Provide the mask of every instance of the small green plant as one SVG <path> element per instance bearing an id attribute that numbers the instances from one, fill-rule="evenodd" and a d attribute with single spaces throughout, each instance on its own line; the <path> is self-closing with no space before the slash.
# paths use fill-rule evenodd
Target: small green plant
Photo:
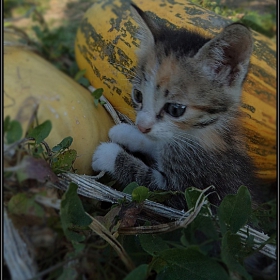
<path id="1" fill-rule="evenodd" d="M 36 35 L 37 39 L 34 43 L 41 55 L 45 57 L 48 61 L 52 62 L 56 67 L 72 77 L 77 73 L 78 69 L 77 65 L 75 61 L 74 50 L 74 42 L 76 31 L 76 27 L 70 25 L 65 27 L 63 26 L 50 30 L 46 24 L 42 25 L 34 25 L 32 28 Z"/>
<path id="2" fill-rule="evenodd" d="M 241 186 L 236 195 L 229 195 L 224 198 L 217 211 L 217 216 L 213 216 L 209 210 L 209 204 L 205 204 L 193 222 L 185 228 L 162 234 L 142 234 L 132 237 L 125 237 L 123 244 L 126 249 L 133 257 L 133 261 L 137 264 L 137 268 L 128 275 L 126 279 L 147 279 L 153 275 L 154 279 L 230 279 L 231 275 L 245 279 L 254 279 L 246 270 L 243 261 L 257 250 L 253 248 L 255 243 L 250 233 L 243 242 L 237 233 L 249 220 L 254 214 L 251 208 L 251 199 L 249 191 L 245 186 Z M 131 193 L 137 192 L 135 200 L 141 203 L 148 195 L 144 188 L 132 183 L 125 189 Z M 192 208 L 196 203 L 201 191 L 194 188 L 188 188 L 185 193 L 188 208 Z M 132 242 L 141 246 L 130 248 Z M 274 218 L 276 218 L 276 212 L 274 212 Z M 273 239 L 268 242 L 273 243 Z"/>
<path id="3" fill-rule="evenodd" d="M 87 88 L 90 86 L 90 83 L 88 79 L 84 77 L 85 72 L 86 74 L 86 69 L 82 70 L 81 70 L 77 72 L 74 78 L 76 82 L 77 81 L 80 84 Z"/>
<path id="4" fill-rule="evenodd" d="M 275 37 L 276 33 L 276 9 L 271 8 L 271 12 L 267 13 L 261 13 L 253 10 L 242 8 L 229 8 L 226 3 L 222 5 L 220 0 L 215 1 L 205 0 L 190 0 L 194 3 L 207 9 L 212 11 L 221 16 L 226 17 L 230 19 L 235 22 L 238 21 L 244 24 L 254 30 L 266 36 L 271 38 Z"/>
<path id="5" fill-rule="evenodd" d="M 7 116 L 4 121 L 4 137 L 6 145 L 20 144 L 20 150 L 23 155 L 22 162 L 17 166 L 21 166 L 22 168 L 26 168 L 26 173 L 31 173 L 27 171 L 34 165 L 36 165 L 35 160 L 32 158 L 42 159 L 47 162 L 48 162 L 54 173 L 58 174 L 59 173 L 71 170 L 74 162 L 76 158 L 77 154 L 75 150 L 69 148 L 73 142 L 73 138 L 69 136 L 64 139 L 57 145 L 51 149 L 49 148 L 48 144 L 44 141 L 49 135 L 52 128 L 52 123 L 48 120 L 39 125 L 35 126 L 34 128 L 30 128 L 26 135 L 26 137 L 22 138 L 23 131 L 20 123 L 15 120 L 11 120 L 9 116 Z M 20 169 L 21 174 L 24 169 Z M 10 171 L 12 169 L 6 169 Z"/>
<path id="6" fill-rule="evenodd" d="M 101 100 L 100 99 L 102 95 L 104 90 L 102 89 L 104 88 L 97 88 L 99 89 L 95 89 L 91 94 L 94 98 L 94 104 L 97 108 L 98 104 L 99 104 L 103 105 L 107 103 Z"/>

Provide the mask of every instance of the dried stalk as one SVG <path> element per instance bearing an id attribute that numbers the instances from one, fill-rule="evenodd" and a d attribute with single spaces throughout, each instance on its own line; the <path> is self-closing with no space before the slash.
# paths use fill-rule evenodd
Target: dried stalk
<path id="1" fill-rule="evenodd" d="M 186 212 L 171 208 L 158 203 L 147 200 L 145 200 L 143 204 L 143 210 L 156 216 L 167 218 L 175 221 L 170 223 L 149 227 L 143 227 L 125 228 L 119 229 L 119 233 L 126 234 L 132 234 L 164 232 L 188 225 L 197 215 L 204 202 L 198 200 L 194 213 Z M 69 183 L 72 182 L 78 185 L 78 194 L 87 197 L 101 201 L 105 201 L 113 203 L 118 203 L 119 200 L 125 199 L 130 202 L 133 198 L 131 196 L 113 189 L 95 180 L 92 176 L 72 174 L 73 173 L 65 173 L 60 175 L 60 180 L 55 186 L 63 190 L 67 190 Z M 236 233 L 240 236 L 243 243 L 247 240 L 247 232 L 254 237 L 255 241 L 260 244 L 265 242 L 270 238 L 268 236 L 246 225 Z M 276 259 L 276 246 L 267 243 L 260 251 L 263 254 L 273 259 Z M 253 247 L 257 249 L 261 246 L 257 244 Z"/>
<path id="2" fill-rule="evenodd" d="M 108 229 L 97 220 L 88 214 L 88 216 L 92 219 L 92 223 L 88 226 L 102 238 L 110 244 L 114 249 L 125 265 L 129 271 L 133 270 L 135 267 L 132 261 L 127 253 L 120 243 L 118 241 L 111 233 Z"/>
<path id="3" fill-rule="evenodd" d="M 203 205 L 205 204 L 207 196 L 203 197 L 203 194 L 208 191 L 210 187 L 208 187 L 208 188 L 202 191 L 196 203 L 195 207 L 192 208 L 187 212 L 182 215 L 180 219 L 179 219 L 174 222 L 168 223 L 152 226 L 128 227 L 130 228 L 119 228 L 118 232 L 122 234 L 130 235 L 139 234 L 147 234 L 164 233 L 172 231 L 180 228 L 184 228 L 192 222 L 196 217 L 199 213 Z"/>
<path id="4" fill-rule="evenodd" d="M 83 175 L 79 175 L 71 173 L 64 173 L 58 176 L 60 177 L 59 183 L 55 186 L 63 190 L 67 190 L 69 183 L 72 182 L 78 185 L 78 194 L 90 198 L 96 199 L 100 201 L 104 201 L 113 203 L 117 203 L 121 200 L 125 199 L 130 202 L 132 201 L 131 195 L 120 192 L 109 187 L 97 181 L 91 176 Z M 183 215 L 188 215 L 186 212 L 171 208 L 158 203 L 147 200 L 143 204 L 144 209 L 148 212 L 159 216 L 168 218 L 172 220 L 176 220 L 181 219 Z"/>
<path id="5" fill-rule="evenodd" d="M 24 280 L 32 278 L 36 276 L 37 269 L 36 265 L 29 252 L 25 242 L 23 241 L 18 232 L 15 228 L 12 222 L 9 218 L 7 214 L 5 207 L 4 209 L 4 243 L 3 241 L 4 247 L 4 259 L 9 269 L 11 276 L 11 280 Z"/>

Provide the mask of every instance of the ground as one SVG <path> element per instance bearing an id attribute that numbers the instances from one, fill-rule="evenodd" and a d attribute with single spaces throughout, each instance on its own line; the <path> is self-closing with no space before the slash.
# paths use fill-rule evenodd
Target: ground
<path id="1" fill-rule="evenodd" d="M 45 1 L 44 2 L 49 4 L 44 4 L 46 7 L 44 13 L 44 19 L 54 27 L 60 26 L 67 18 L 72 22 L 79 22 L 82 17 L 84 13 L 88 8 L 94 1 L 76 0 L 49 0 L 49 2 Z M 215 2 L 221 5 L 221 7 L 226 7 L 232 9 L 243 9 L 247 11 L 255 11 L 261 14 L 269 14 L 276 11 L 276 0 L 249 0 L 245 1 L 241 0 L 219 0 Z M 25 18 L 17 17 L 13 24 L 18 27 L 27 26 L 30 22 L 32 18 Z M 204 5 L 208 3 L 215 3 L 208 1 L 203 0 L 199 1 L 194 1 Z"/>

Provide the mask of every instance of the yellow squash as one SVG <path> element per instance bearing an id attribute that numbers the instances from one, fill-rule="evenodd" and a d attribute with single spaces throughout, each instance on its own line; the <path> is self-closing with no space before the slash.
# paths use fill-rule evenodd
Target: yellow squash
<path id="1" fill-rule="evenodd" d="M 118 110 L 134 120 L 135 116 L 130 100 L 131 85 L 129 81 L 133 76 L 136 63 L 135 51 L 139 45 L 139 41 L 134 37 L 137 25 L 130 15 L 130 0 L 99 0 L 94 3 L 84 16 L 77 33 L 75 45 L 76 61 L 81 69 L 86 69 L 86 76 L 94 87 L 104 87 L 105 96 L 112 104 Z M 246 132 L 248 149 L 258 168 L 260 178 L 270 181 L 276 180 L 276 48 L 275 43 L 260 34 L 253 32 L 255 43 L 254 52 L 252 56 L 250 70 L 244 85 L 242 109 L 246 116 L 244 120 L 244 128 Z M 182 27 L 198 32 L 203 35 L 212 37 L 220 32 L 230 21 L 223 18 L 188 1 L 182 0 L 171 1 L 165 0 L 151 0 L 147 1 L 135 0 L 133 2 L 142 9 L 165 24 L 175 27 Z"/>
<path id="2" fill-rule="evenodd" d="M 92 155 L 97 145 L 102 141 L 107 141 L 108 130 L 114 125 L 111 118 L 102 106 L 95 107 L 90 92 L 42 58 L 25 47 L 18 46 L 18 39 L 16 39 L 9 34 L 5 34 L 4 40 L 7 44 L 4 48 L 4 116 L 9 115 L 12 119 L 16 119 L 21 122 L 25 133 L 29 122 L 36 107 L 39 106 L 37 115 L 39 123 L 49 120 L 52 122 L 52 130 L 46 141 L 51 148 L 56 145 L 64 138 L 68 136 L 73 137 L 73 144 L 70 146 L 77 151 L 77 156 L 74 166 L 79 174 L 92 174 L 91 163 Z"/>

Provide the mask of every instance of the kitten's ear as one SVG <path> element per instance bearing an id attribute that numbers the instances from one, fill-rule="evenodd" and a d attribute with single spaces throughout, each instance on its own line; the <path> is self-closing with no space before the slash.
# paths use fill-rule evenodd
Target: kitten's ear
<path id="1" fill-rule="evenodd" d="M 154 47 L 155 43 L 155 36 L 157 33 L 159 29 L 158 25 L 150 18 L 139 8 L 135 5 L 136 4 L 131 3 L 131 11 L 133 19 L 136 21 L 139 26 L 139 28 L 136 36 L 141 42 L 141 44 L 140 49 L 145 50 L 150 50 Z"/>
<path id="2" fill-rule="evenodd" d="M 253 39 L 250 30 L 242 24 L 235 23 L 228 26 L 218 35 L 203 46 L 195 56 L 202 68 L 203 73 L 209 78 L 223 83 L 224 85 L 231 86 L 241 85 L 247 73 L 250 59 L 253 49 Z"/>

